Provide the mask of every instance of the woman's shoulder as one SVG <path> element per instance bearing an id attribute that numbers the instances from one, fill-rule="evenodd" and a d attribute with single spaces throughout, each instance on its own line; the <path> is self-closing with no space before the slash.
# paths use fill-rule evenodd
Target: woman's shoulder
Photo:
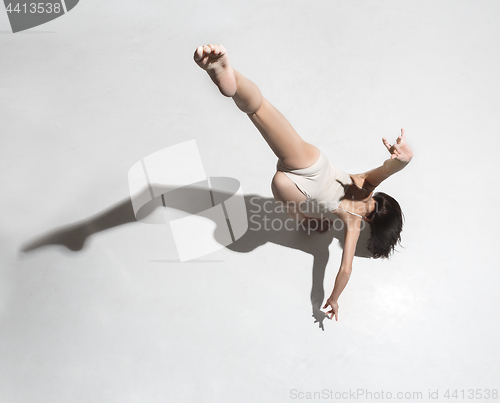
<path id="1" fill-rule="evenodd" d="M 349 213 L 347 209 L 349 208 L 353 210 L 357 210 L 354 208 L 349 203 L 349 205 L 342 203 L 336 210 L 332 211 L 333 214 L 341 220 L 346 229 L 350 231 L 355 230 L 360 230 L 362 223 L 361 225 L 362 218 L 358 214 L 354 215 Z M 346 209 L 342 208 L 346 206 Z M 346 200 L 342 201 L 345 202 Z"/>

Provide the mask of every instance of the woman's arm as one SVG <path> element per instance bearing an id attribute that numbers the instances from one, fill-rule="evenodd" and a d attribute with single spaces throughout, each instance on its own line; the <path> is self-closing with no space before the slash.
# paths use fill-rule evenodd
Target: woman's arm
<path id="1" fill-rule="evenodd" d="M 338 320 L 338 299 L 348 282 L 352 271 L 352 264 L 355 253 L 356 247 L 360 232 L 361 218 L 352 218 L 348 217 L 345 221 L 345 237 L 344 248 L 342 256 L 341 265 L 336 278 L 333 290 L 330 296 L 323 307 L 326 310 L 328 306 L 332 307 L 330 311 L 326 313 L 327 316 L 331 314 L 330 319 L 332 319 L 334 315 L 336 320 Z"/>
<path id="2" fill-rule="evenodd" d="M 374 187 L 376 187 L 383 181 L 395 173 L 401 170 L 410 162 L 413 157 L 413 153 L 406 141 L 405 133 L 404 129 L 401 129 L 401 134 L 393 145 L 390 145 L 386 138 L 382 139 L 385 146 L 391 154 L 391 157 L 384 162 L 383 165 L 360 175 L 366 181 Z"/>

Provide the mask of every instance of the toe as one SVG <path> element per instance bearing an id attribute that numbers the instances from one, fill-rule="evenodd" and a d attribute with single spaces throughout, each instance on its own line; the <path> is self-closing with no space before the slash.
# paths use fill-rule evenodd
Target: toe
<path id="1" fill-rule="evenodd" d="M 195 60 L 200 61 L 202 59 L 203 55 L 203 46 L 199 46 L 196 50 L 195 53 L 194 58 L 195 56 Z"/>
<path id="2" fill-rule="evenodd" d="M 219 50 L 220 48 L 221 55 L 226 53 L 227 52 L 226 48 L 222 45 L 219 45 Z"/>

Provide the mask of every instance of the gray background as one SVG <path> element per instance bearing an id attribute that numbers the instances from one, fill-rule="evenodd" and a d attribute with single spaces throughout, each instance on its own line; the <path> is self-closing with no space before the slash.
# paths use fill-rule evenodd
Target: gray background
<path id="1" fill-rule="evenodd" d="M 0 219 L 0 401 L 5 402 L 279 402 L 293 400 L 290 390 L 305 391 L 364 389 L 397 392 L 457 389 L 499 388 L 498 339 L 498 187 L 497 172 L 500 52 L 499 3 L 495 1 L 208 1 L 84 1 L 63 17 L 23 33 L 11 34 L 6 13 L 0 13 L 0 94 L 1 100 Z M 234 177 L 241 181 L 245 193 L 270 197 L 276 158 L 246 116 L 224 97 L 191 58 L 196 46 L 221 42 L 229 51 L 233 66 L 258 84 L 264 95 L 282 112 L 305 139 L 321 148 L 334 164 L 351 174 L 378 166 L 388 155 L 379 138 L 394 139 L 403 126 L 416 156 L 409 166 L 380 187 L 399 200 L 406 216 L 402 250 L 387 262 L 356 258 L 350 282 L 341 297 L 339 322 L 325 321 L 325 332 L 312 322 L 310 302 L 312 255 L 270 242 L 244 254 L 222 249 L 198 263 L 179 263 L 169 227 L 131 223 L 111 228 L 88 237 L 83 249 L 74 253 L 61 246 L 47 246 L 22 254 L 23 245 L 61 227 L 84 222 L 128 198 L 127 171 L 137 160 L 163 148 L 195 137 L 208 175 Z M 334 238 L 324 284 L 329 295 L 339 265 L 341 249 Z"/>

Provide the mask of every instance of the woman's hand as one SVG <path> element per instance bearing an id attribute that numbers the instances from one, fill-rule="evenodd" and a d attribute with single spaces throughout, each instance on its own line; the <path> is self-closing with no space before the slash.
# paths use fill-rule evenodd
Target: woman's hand
<path id="1" fill-rule="evenodd" d="M 388 150 L 391 154 L 391 159 L 395 159 L 401 162 L 405 163 L 409 163 L 413 156 L 412 150 L 406 142 L 405 133 L 404 129 L 401 129 L 401 134 L 393 145 L 390 145 L 385 136 L 382 140 L 384 144 Z"/>
<path id="2" fill-rule="evenodd" d="M 334 315 L 337 322 L 338 320 L 338 314 L 339 306 L 337 301 L 335 301 L 330 297 L 326 302 L 322 309 L 329 309 L 327 308 L 328 306 L 332 309 L 328 312 L 326 312 L 326 316 L 330 315 L 329 319 L 332 320 Z"/>

